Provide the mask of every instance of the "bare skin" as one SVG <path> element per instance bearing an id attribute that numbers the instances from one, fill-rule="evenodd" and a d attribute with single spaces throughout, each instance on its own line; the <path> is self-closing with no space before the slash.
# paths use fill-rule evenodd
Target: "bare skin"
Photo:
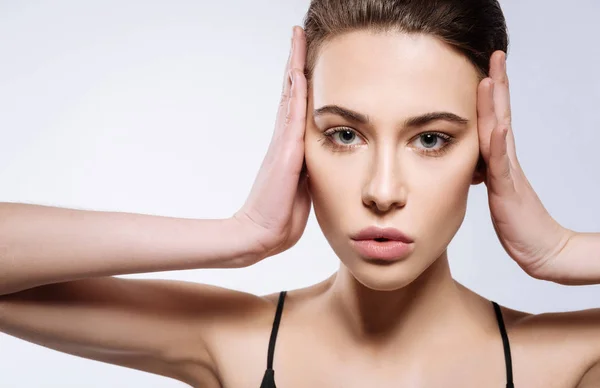
<path id="1" fill-rule="evenodd" d="M 195 387 L 219 388 L 259 387 L 266 367 L 267 350 L 278 294 L 260 296 L 207 285 L 161 280 L 136 280 L 111 277 L 118 274 L 194 268 L 241 268 L 291 248 L 302 235 L 312 200 L 319 224 L 340 259 L 340 271 L 320 283 L 288 292 L 275 349 L 275 379 L 279 388 L 308 387 L 505 387 L 506 376 L 502 343 L 491 302 L 452 280 L 445 248 L 462 223 L 469 186 L 484 181 L 484 172 L 475 170 L 478 154 L 476 115 L 478 77 L 466 61 L 431 38 L 383 37 L 361 32 L 333 41 L 321 55 L 310 91 L 305 79 L 297 78 L 293 90 L 287 78 L 273 141 L 246 205 L 230 220 L 194 222 L 146 216 L 80 212 L 13 206 L 0 207 L 0 274 L 0 331 L 66 353 L 171 377 Z M 512 352 L 514 380 L 517 387 L 597 387 L 600 383 L 600 309 L 535 315 L 502 307 Z M 348 248 L 347 234 L 382 220 L 413 235 L 416 244 L 409 257 L 385 267 L 359 257 Z M 440 122 L 436 130 L 452 133 L 457 140 L 452 150 L 437 159 L 419 154 L 416 135 L 432 128 L 407 129 L 398 136 L 393 127 L 407 117 L 433 107 L 458 112 L 470 122 L 463 128 Z M 322 146 L 321 131 L 342 125 L 362 133 L 355 151 L 334 151 Z M 373 120 L 371 128 L 329 116 L 313 117 L 313 109 L 333 103 L 368 113 Z M 305 41 L 299 28 L 287 69 L 303 69 Z M 224 248 L 218 236 L 245 236 L 237 246 Z M 394 56 L 416 58 L 419 68 L 407 61 L 394 61 Z M 427 68 L 426 63 L 444 63 L 444 68 Z M 375 52 L 387 53 L 369 61 Z M 308 181 L 301 166 L 305 159 Z M 113 233 L 100 225 L 112 225 Z"/>

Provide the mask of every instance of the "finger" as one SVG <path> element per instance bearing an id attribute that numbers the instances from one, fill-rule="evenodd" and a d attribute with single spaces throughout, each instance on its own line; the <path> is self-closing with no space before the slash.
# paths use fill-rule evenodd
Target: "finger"
<path id="1" fill-rule="evenodd" d="M 492 131 L 490 147 L 490 161 L 488 165 L 488 187 L 491 193 L 503 197 L 507 197 L 513 194 L 515 190 L 511 172 L 510 160 L 507 153 L 507 147 L 506 136 L 508 132 L 508 128 L 504 126 L 499 125 Z"/>
<path id="2" fill-rule="evenodd" d="M 508 76 L 506 70 L 506 56 L 504 52 L 500 50 L 498 50 L 493 53 L 490 62 L 490 76 L 493 80 L 495 84 L 494 99 L 496 106 L 496 112 L 499 124 L 506 126 L 511 126 L 511 113 Z"/>
<path id="3" fill-rule="evenodd" d="M 288 73 L 290 69 L 291 61 L 293 54 L 294 50 L 295 30 L 296 26 L 295 25 L 292 29 L 292 35 L 290 39 L 290 49 L 289 53 L 284 72 L 284 74 L 282 86 L 282 94 L 285 95 L 289 95 L 290 84 L 289 81 L 289 75 Z"/>
<path id="4" fill-rule="evenodd" d="M 283 174 L 280 178 L 284 179 L 287 174 L 293 174 L 299 177 L 302 173 L 304 158 L 304 137 L 306 124 L 307 98 L 307 82 L 304 74 L 297 70 L 293 69 L 289 71 L 293 79 L 290 94 L 286 104 L 283 116 L 278 121 L 274 136 L 268 151 L 268 159 L 270 164 L 276 163 L 280 168 L 277 169 Z"/>
<path id="5" fill-rule="evenodd" d="M 491 135 L 493 130 L 497 125 L 497 120 L 494 108 L 493 92 L 494 86 L 493 82 L 491 78 L 486 78 L 479 83 L 477 97 L 477 122 L 480 150 L 482 156 L 485 162 L 489 164 L 490 146 Z"/>
<path id="6" fill-rule="evenodd" d="M 300 70 L 298 71 L 304 72 L 306 57 L 306 37 L 303 29 L 299 26 L 294 26 L 294 54 L 291 59 L 291 64 L 290 68 Z"/>
<path id="7" fill-rule="evenodd" d="M 271 164 L 275 161 L 278 148 L 281 148 L 280 143 L 280 138 L 282 138 L 285 118 L 288 112 L 291 89 L 291 75 L 290 71 L 295 50 L 296 45 L 295 43 L 297 32 L 297 26 L 293 26 L 292 30 L 292 34 L 290 42 L 290 50 L 285 68 L 282 89 L 276 116 L 275 124 L 269 146 L 261 167 L 267 164 Z"/>
<path id="8" fill-rule="evenodd" d="M 306 118 L 306 108 L 307 104 L 306 91 L 306 82 L 304 74 L 292 68 L 291 72 L 293 79 L 290 96 L 288 103 L 288 108 L 285 117 L 285 121 L 282 125 L 281 131 L 282 135 L 278 138 L 274 147 L 274 163 L 278 167 L 273 170 L 272 180 L 278 184 L 283 182 L 287 185 L 298 185 L 301 181 L 302 169 L 304 158 L 304 138 Z M 294 201 L 290 201 L 284 211 L 292 211 Z M 292 190 L 290 186 L 283 190 Z"/>
<path id="9" fill-rule="evenodd" d="M 514 135 L 512 128 L 512 117 L 510 101 L 510 96 L 509 81 L 506 68 L 506 53 L 498 49 L 492 56 L 490 63 L 490 75 L 494 81 L 494 100 L 497 119 L 499 125 L 508 127 L 507 141 L 508 153 L 510 159 L 514 166 L 519 164 L 517 159 Z"/>
<path id="10" fill-rule="evenodd" d="M 286 65 L 282 88 L 282 95 L 289 96 L 291 85 L 288 73 L 293 68 L 303 70 L 306 58 L 306 43 L 304 31 L 300 26 L 294 26 L 291 41 L 291 48 Z"/>
<path id="11" fill-rule="evenodd" d="M 279 109 L 277 114 L 276 123 L 276 128 L 274 133 L 274 137 L 281 133 L 284 126 L 283 124 L 286 117 L 291 90 L 291 69 L 300 69 L 303 73 L 305 57 L 306 57 L 306 42 L 304 32 L 302 28 L 298 26 L 294 26 L 293 41 L 293 48 L 289 59 L 284 81 L 284 85 L 280 101 Z"/>
<path id="12" fill-rule="evenodd" d="M 307 84 L 306 79 L 303 73 L 296 69 L 292 69 L 291 72 L 293 79 L 293 84 L 291 88 L 291 95 L 288 104 L 287 113 L 285 119 L 285 129 L 284 129 L 286 141 L 288 140 L 294 143 L 299 142 L 303 142 L 304 138 L 306 122 L 307 96 Z"/>

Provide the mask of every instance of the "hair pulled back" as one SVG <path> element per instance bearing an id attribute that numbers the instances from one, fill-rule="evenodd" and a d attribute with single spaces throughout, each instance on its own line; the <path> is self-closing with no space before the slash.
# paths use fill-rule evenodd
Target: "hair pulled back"
<path id="1" fill-rule="evenodd" d="M 489 75 L 490 55 L 497 50 L 508 51 L 508 35 L 505 19 L 498 0 L 312 0 L 304 19 L 304 26 L 307 42 L 307 55 L 305 72 L 307 79 L 311 80 L 318 55 L 319 49 L 326 41 L 344 33 L 360 30 L 379 32 L 395 32 L 432 35 L 464 54 L 475 67 L 482 79 Z"/>

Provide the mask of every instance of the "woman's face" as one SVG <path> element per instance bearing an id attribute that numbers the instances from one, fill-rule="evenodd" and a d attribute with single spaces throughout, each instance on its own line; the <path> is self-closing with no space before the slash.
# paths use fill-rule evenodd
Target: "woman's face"
<path id="1" fill-rule="evenodd" d="M 306 163 L 309 174 L 309 187 L 317 220 L 326 238 L 342 262 L 358 281 L 369 288 L 379 290 L 394 290 L 409 284 L 442 255 L 464 219 L 469 187 L 482 181 L 476 170 L 479 153 L 476 114 L 478 76 L 475 68 L 465 57 L 432 36 L 393 33 L 381 34 L 359 31 L 338 36 L 321 47 L 309 91 L 305 151 Z M 414 239 L 410 253 L 402 259 L 383 265 L 358 254 L 351 245 L 351 235 L 371 225 L 396 228 Z M 333 105 L 354 114 L 355 118 L 322 108 Z M 333 134 L 334 129 L 344 130 Z"/>

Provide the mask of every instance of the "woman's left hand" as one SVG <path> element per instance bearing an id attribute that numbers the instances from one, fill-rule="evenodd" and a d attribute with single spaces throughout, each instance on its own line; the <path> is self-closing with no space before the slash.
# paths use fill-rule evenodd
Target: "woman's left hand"
<path id="1" fill-rule="evenodd" d="M 492 221 L 498 238 L 506 251 L 526 273 L 536 278 L 550 280 L 561 276 L 553 272 L 552 263 L 575 233 L 563 227 L 553 219 L 543 205 L 527 179 L 517 159 L 515 144 L 511 123 L 511 114 L 508 77 L 506 71 L 505 52 L 497 51 L 491 56 L 490 67 L 490 76 L 479 83 L 477 104 L 478 118 L 478 129 L 481 154 L 486 164 L 485 181 L 488 192 L 488 198 Z"/>

